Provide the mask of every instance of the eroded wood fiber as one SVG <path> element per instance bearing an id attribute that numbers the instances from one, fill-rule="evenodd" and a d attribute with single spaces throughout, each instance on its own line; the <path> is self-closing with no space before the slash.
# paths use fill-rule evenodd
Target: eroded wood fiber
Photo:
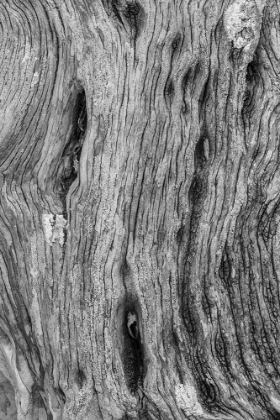
<path id="1" fill-rule="evenodd" d="M 9 0 L 0 3 L 1 58 L 0 95 L 0 288 L 0 370 L 6 379 L 1 382 L 0 409 L 7 410 L 7 400 L 16 402 L 18 420 L 161 419 L 276 420 L 280 415 L 279 374 L 279 269 L 279 103 L 279 1 L 196 1 L 64 0 L 25 1 Z"/>

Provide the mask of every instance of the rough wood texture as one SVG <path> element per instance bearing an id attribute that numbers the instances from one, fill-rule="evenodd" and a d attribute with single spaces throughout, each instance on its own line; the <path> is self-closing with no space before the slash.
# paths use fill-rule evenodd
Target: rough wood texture
<path id="1" fill-rule="evenodd" d="M 6 379 L 0 380 L 0 407 L 4 418 L 7 401 L 17 405 L 18 420 L 137 420 L 211 420 L 280 420 L 280 337 L 279 333 L 280 219 L 279 77 L 280 51 L 279 0 L 196 0 L 129 1 L 121 0 L 2 0 L 0 4 L 1 56 L 0 97 L 0 288 L 0 370 Z"/>

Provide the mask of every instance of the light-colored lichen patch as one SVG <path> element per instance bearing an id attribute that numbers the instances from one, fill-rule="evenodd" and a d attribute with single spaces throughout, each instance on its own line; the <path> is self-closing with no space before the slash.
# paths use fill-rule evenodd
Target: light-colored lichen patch
<path id="1" fill-rule="evenodd" d="M 43 226 L 46 243 L 47 242 L 51 247 L 53 243 L 58 242 L 62 247 L 64 244 L 65 234 L 65 230 L 67 226 L 67 221 L 68 220 L 64 219 L 63 215 L 43 214 L 42 219 Z"/>
<path id="2" fill-rule="evenodd" d="M 32 83 L 31 82 L 31 87 L 35 86 L 39 81 L 39 73 L 37 72 L 35 72 L 33 76 Z"/>
<path id="3" fill-rule="evenodd" d="M 54 221 L 54 215 L 52 214 L 43 214 L 42 216 L 42 220 L 45 237 L 46 242 L 50 245 L 52 246 L 52 237 Z"/>
<path id="4" fill-rule="evenodd" d="M 52 242 L 56 242 L 57 241 L 62 247 L 64 244 L 64 229 L 66 228 L 67 222 L 64 218 L 63 215 L 56 215 L 54 227 L 53 225 L 53 231 Z"/>
<path id="5" fill-rule="evenodd" d="M 225 14 L 224 22 L 226 31 L 228 37 L 233 43 L 234 47 L 240 49 L 246 47 L 247 50 L 259 37 L 259 13 L 258 9 L 254 0 L 237 0 L 230 5 Z"/>
<path id="6" fill-rule="evenodd" d="M 197 398 L 197 396 L 195 388 L 190 384 L 178 384 L 175 388 L 175 394 L 177 403 L 180 408 L 184 411 L 186 415 L 199 415 L 203 414 L 203 410 Z"/>

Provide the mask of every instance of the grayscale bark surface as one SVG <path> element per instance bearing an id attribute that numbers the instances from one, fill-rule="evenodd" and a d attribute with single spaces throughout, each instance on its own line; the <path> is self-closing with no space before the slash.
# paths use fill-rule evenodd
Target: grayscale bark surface
<path id="1" fill-rule="evenodd" d="M 280 106 L 280 0 L 0 0 L 0 289 L 0 420 L 275 420 L 280 419 L 280 288 Z"/>

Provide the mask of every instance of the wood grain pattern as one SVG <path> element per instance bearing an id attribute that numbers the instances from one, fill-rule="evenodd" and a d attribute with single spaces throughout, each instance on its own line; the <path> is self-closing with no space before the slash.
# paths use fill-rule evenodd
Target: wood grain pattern
<path id="1" fill-rule="evenodd" d="M 5 0 L 0 3 L 0 189 L 0 350 L 0 370 L 7 379 L 0 386 L 0 408 L 3 412 L 2 396 L 16 404 L 18 420 L 115 420 L 182 420 L 274 420 L 280 418 L 279 289 L 280 264 L 279 114 L 279 1 L 235 0 L 126 1 L 122 0 Z"/>

